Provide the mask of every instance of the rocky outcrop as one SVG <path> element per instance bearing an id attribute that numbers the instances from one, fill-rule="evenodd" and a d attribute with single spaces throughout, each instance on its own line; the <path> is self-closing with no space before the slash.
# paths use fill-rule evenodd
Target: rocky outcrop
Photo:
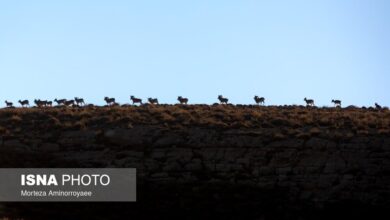
<path id="1" fill-rule="evenodd" d="M 209 126 L 198 124 L 134 123 L 133 119 L 114 121 L 110 120 L 78 129 L 66 129 L 60 128 L 49 130 L 38 127 L 32 133 L 18 132 L 7 127 L 9 133 L 3 134 L 0 149 L 2 167 L 122 167 L 137 168 L 138 202 L 134 204 L 121 204 L 122 209 L 118 212 L 122 217 L 131 211 L 134 216 L 153 218 L 157 216 L 189 218 L 209 218 L 213 217 L 259 219 L 313 218 L 312 213 L 331 213 L 343 206 L 347 214 L 351 208 L 369 213 L 373 210 L 382 211 L 390 207 L 390 137 L 388 133 L 379 131 L 384 125 L 379 121 L 365 133 L 356 132 L 361 128 L 337 126 L 330 122 L 317 118 L 320 123 L 310 120 L 306 123 L 297 125 L 284 119 L 272 120 L 271 114 L 269 122 L 260 120 L 261 125 L 244 126 L 245 117 L 239 126 L 233 123 L 228 126 L 215 126 L 217 122 Z M 21 205 L 9 204 L 5 207 L 23 207 L 22 215 L 35 216 L 34 208 L 43 208 L 56 205 Z M 81 206 L 88 210 L 88 204 L 68 204 L 68 210 L 73 210 Z M 40 127 L 51 126 L 51 118 L 40 122 Z M 379 112 L 385 122 L 389 122 L 389 112 Z M 297 109 L 281 109 L 286 114 L 293 114 Z M 151 112 L 139 110 L 137 117 L 141 117 Z M 22 131 L 31 124 L 17 124 Z M 346 120 L 354 125 L 360 122 L 356 119 Z M 221 118 L 233 117 L 230 112 L 221 116 Z M 108 205 L 104 208 L 115 210 L 117 208 Z M 77 113 L 72 117 L 77 118 L 82 113 Z M 267 111 L 265 107 L 258 111 Z M 128 121 L 133 121 L 130 127 Z M 277 211 L 284 210 L 284 214 Z"/>

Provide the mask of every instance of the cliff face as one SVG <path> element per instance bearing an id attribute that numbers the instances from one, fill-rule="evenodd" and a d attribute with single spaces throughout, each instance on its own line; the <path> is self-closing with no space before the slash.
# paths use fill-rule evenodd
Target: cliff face
<path id="1" fill-rule="evenodd" d="M 0 166 L 5 167 L 122 167 L 137 168 L 138 203 L 114 205 L 65 204 L 68 213 L 73 213 L 103 216 L 97 212 L 100 206 L 117 212 L 119 216 L 129 215 L 148 218 L 161 216 L 199 219 L 203 217 L 287 219 L 296 217 L 305 218 L 328 218 L 342 210 L 347 217 L 351 217 L 350 209 L 358 216 L 376 211 L 381 212 L 390 207 L 390 110 L 338 109 L 324 109 L 296 107 L 220 106 L 159 106 L 65 109 L 61 108 L 45 109 L 10 109 L 0 111 L 0 129 L 1 139 Z M 4 214 L 43 218 L 52 216 L 51 210 L 56 210 L 56 204 L 4 204 Z M 92 212 L 78 212 L 81 207 Z"/>

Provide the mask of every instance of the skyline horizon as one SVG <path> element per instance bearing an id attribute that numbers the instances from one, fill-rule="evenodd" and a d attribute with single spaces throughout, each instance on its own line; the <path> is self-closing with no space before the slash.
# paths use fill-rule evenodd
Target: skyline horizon
<path id="1" fill-rule="evenodd" d="M 341 101 L 341 106 L 342 108 L 355 106 L 360 108 L 365 107 L 375 107 L 375 104 L 379 104 L 383 108 L 388 108 L 388 106 L 381 103 L 375 102 L 371 104 L 363 105 L 347 104 L 349 105 L 344 104 L 344 101 L 339 99 L 330 99 L 329 104 L 317 104 L 316 99 L 305 97 L 303 98 L 301 103 L 277 103 L 267 104 L 267 97 L 258 96 L 265 99 L 265 104 L 256 104 L 254 97 L 258 95 L 252 96 L 252 102 L 243 103 L 233 102 L 226 96 L 221 95 L 225 98 L 228 98 L 228 105 L 248 105 L 271 106 L 306 106 L 305 98 L 314 100 L 314 107 L 335 107 L 335 103 L 332 101 Z M 63 99 L 68 100 L 74 100 L 77 98 L 81 98 L 85 101 L 85 105 L 89 105 L 91 104 L 95 106 L 106 106 L 107 104 L 104 99 L 105 97 L 100 98 L 102 101 L 97 103 L 89 102 L 81 96 L 76 96 L 72 98 L 59 97 L 52 99 L 32 98 L 34 99 L 22 99 L 14 100 L 4 99 L 5 108 L 7 109 L 6 102 L 11 102 L 13 105 L 13 107 L 22 107 L 19 101 L 29 101 L 30 107 L 37 106 L 35 101 L 53 101 L 53 106 L 61 106 L 57 104 L 56 105 L 55 100 L 59 100 Z M 155 96 L 147 97 L 142 97 L 136 96 L 134 97 L 142 100 L 143 104 L 150 104 L 147 98 L 157 98 L 159 103 L 158 105 L 165 105 L 163 104 L 171 105 L 180 104 L 177 98 L 171 102 L 161 102 L 159 98 Z M 188 105 L 210 105 L 219 104 L 224 105 L 218 98 L 219 95 L 217 95 L 214 102 L 203 103 L 199 102 L 191 102 L 191 97 L 183 96 L 183 98 L 189 98 Z M 124 105 L 128 104 L 131 105 L 138 106 L 138 104 L 133 104 L 129 94 L 127 102 L 122 98 L 120 102 L 116 97 L 106 96 L 106 97 L 115 99 L 115 103 L 119 105 Z"/>

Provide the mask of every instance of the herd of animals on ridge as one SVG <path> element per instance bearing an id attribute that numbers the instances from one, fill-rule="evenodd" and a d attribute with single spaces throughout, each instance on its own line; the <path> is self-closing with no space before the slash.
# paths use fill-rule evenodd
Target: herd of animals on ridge
<path id="1" fill-rule="evenodd" d="M 76 97 L 73 99 L 55 99 L 54 102 L 56 102 L 58 107 L 59 106 L 78 107 L 86 105 L 84 99 Z M 43 107 L 53 107 L 53 101 L 35 99 L 34 102 L 35 106 L 40 108 Z M 119 105 L 114 98 L 105 97 L 104 99 L 108 106 L 115 106 Z M 265 105 L 265 98 L 263 97 L 256 96 L 254 96 L 254 100 L 257 105 Z M 144 104 L 141 98 L 137 98 L 133 96 L 130 96 L 130 100 L 131 100 L 133 104 L 140 104 L 140 105 Z M 177 101 L 178 100 L 180 104 L 188 104 L 189 99 L 178 95 Z M 19 104 L 23 107 L 30 107 L 30 103 L 29 100 L 18 100 Z M 305 103 L 309 107 L 314 107 L 315 105 L 313 99 L 304 98 Z M 221 104 L 228 104 L 229 99 L 220 95 L 217 97 Z M 159 103 L 157 98 L 148 98 L 149 104 L 154 105 L 158 105 Z M 335 107 L 341 107 L 341 100 L 332 100 L 332 103 L 334 103 Z M 6 107 L 10 108 L 14 108 L 13 102 L 5 101 Z M 383 109 L 379 104 L 375 103 L 375 108 L 378 109 Z"/>

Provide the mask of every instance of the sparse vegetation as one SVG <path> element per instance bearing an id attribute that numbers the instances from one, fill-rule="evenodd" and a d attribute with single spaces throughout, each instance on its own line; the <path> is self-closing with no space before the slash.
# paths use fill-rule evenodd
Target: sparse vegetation
<path id="1" fill-rule="evenodd" d="M 283 135 L 279 135 L 278 138 L 293 136 L 297 137 L 316 136 L 326 133 L 340 133 L 351 132 L 356 135 L 369 135 L 374 133 L 384 135 L 390 134 L 390 111 L 386 109 L 345 109 L 321 108 L 309 109 L 302 106 L 286 107 L 264 107 L 255 105 L 235 106 L 228 104 L 223 106 L 219 105 L 214 106 L 204 105 L 178 105 L 158 105 L 128 106 L 68 108 L 47 108 L 43 109 L 35 108 L 8 108 L 0 110 L 1 133 L 13 132 L 18 129 L 22 132 L 29 132 L 35 128 L 55 129 L 97 129 L 113 127 L 119 127 L 128 128 L 128 126 L 145 125 L 167 126 L 171 128 L 184 127 L 207 127 L 219 129 L 230 129 L 235 128 L 265 130 L 274 133 L 284 129 L 288 130 Z"/>

